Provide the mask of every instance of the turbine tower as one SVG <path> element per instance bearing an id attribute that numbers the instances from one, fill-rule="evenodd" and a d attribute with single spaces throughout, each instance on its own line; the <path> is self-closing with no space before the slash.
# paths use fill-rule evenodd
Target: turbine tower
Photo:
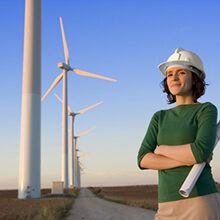
<path id="1" fill-rule="evenodd" d="M 81 157 L 81 152 L 78 148 L 77 153 L 78 151 L 77 160 L 77 188 L 81 188 L 81 176 L 82 172 L 84 169 L 85 168 L 80 160 L 80 159 L 82 156 Z"/>
<path id="2" fill-rule="evenodd" d="M 103 103 L 102 101 L 92 105 L 91 105 L 87 107 L 82 109 L 77 112 L 76 113 L 72 111 L 71 107 L 68 104 L 68 113 L 71 118 L 70 133 L 70 138 L 69 155 L 69 184 L 70 188 L 73 187 L 74 187 L 74 180 L 75 172 L 74 174 L 75 169 L 75 165 L 74 162 L 76 147 L 75 148 L 74 133 L 74 126 L 75 118 L 76 116 L 84 113 L 94 108 Z M 62 103 L 63 103 L 62 99 L 56 94 L 54 94 L 58 101 L 59 101 Z"/>
<path id="3" fill-rule="evenodd" d="M 81 188 L 81 176 L 82 172 L 85 168 L 85 167 L 81 161 L 80 160 L 81 156 L 82 158 L 81 152 L 78 148 L 76 151 L 76 161 L 77 159 L 76 165 L 77 163 L 76 170 L 76 174 L 77 176 L 76 181 L 76 186 L 74 187 L 78 188 Z"/>
<path id="4" fill-rule="evenodd" d="M 40 139 L 41 103 L 40 101 L 41 97 L 41 0 L 25 0 L 25 19 L 24 42 L 23 69 L 22 97 L 21 114 L 21 123 L 20 146 L 19 176 L 18 195 L 18 199 L 35 198 L 40 198 L 41 195 L 40 190 Z"/>
<path id="5" fill-rule="evenodd" d="M 77 188 L 81 188 L 81 172 L 82 168 L 80 164 L 80 159 L 79 161 L 80 156 L 78 154 L 77 159 Z"/>
<path id="6" fill-rule="evenodd" d="M 83 132 L 79 133 L 79 135 L 78 136 L 74 136 L 74 140 L 75 144 L 74 143 L 75 149 L 74 165 L 75 170 L 74 171 L 75 176 L 74 177 L 74 187 L 79 188 L 80 176 L 80 168 L 78 164 L 77 153 L 79 151 L 78 144 L 78 139 L 86 135 L 95 129 L 94 127 L 92 128 L 91 128 Z"/>
<path id="7" fill-rule="evenodd" d="M 63 45 L 64 49 L 65 63 L 58 63 L 58 67 L 62 69 L 62 73 L 59 75 L 57 77 L 43 96 L 41 100 L 42 102 L 46 97 L 52 90 L 60 81 L 62 78 L 63 80 L 63 95 L 62 116 L 62 152 L 61 157 L 62 161 L 61 170 L 61 179 L 64 183 L 64 189 L 68 190 L 68 137 L 68 120 L 67 107 L 68 103 L 67 92 L 67 75 L 68 71 L 71 71 L 78 75 L 91 77 L 109 81 L 116 82 L 117 80 L 107 77 L 88 72 L 86 71 L 71 67 L 70 65 L 69 58 L 69 52 L 65 35 L 63 23 L 61 16 L 60 19 L 60 24 L 62 36 Z"/>

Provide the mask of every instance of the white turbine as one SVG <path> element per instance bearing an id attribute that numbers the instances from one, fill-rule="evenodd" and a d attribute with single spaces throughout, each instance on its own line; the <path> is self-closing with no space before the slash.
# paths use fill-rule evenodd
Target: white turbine
<path id="1" fill-rule="evenodd" d="M 41 194 L 40 189 L 40 143 L 41 138 L 40 133 L 41 123 L 41 101 L 40 103 L 41 95 L 41 0 L 25 0 L 25 19 L 24 42 L 23 69 L 22 92 L 21 124 L 20 145 L 19 177 L 18 192 L 18 199 L 35 198 L 40 198 Z"/>
<path id="2" fill-rule="evenodd" d="M 77 188 L 81 188 L 81 173 L 82 169 L 81 164 L 79 159 L 80 157 L 78 154 L 77 159 Z"/>
<path id="3" fill-rule="evenodd" d="M 77 154 L 76 152 L 79 151 L 78 144 L 78 138 L 80 138 L 86 135 L 95 129 L 94 127 L 92 128 L 91 128 L 83 132 L 79 133 L 79 135 L 78 136 L 74 136 L 75 145 L 75 156 L 74 161 L 75 173 L 74 171 L 75 175 L 74 182 L 74 187 L 79 188 L 80 186 L 79 181 L 80 183 L 80 169 L 78 163 Z"/>
<path id="4" fill-rule="evenodd" d="M 84 113 L 94 108 L 103 103 L 102 101 L 95 104 L 89 106 L 80 110 L 77 112 L 76 113 L 72 111 L 71 107 L 68 104 L 68 113 L 71 118 L 70 133 L 70 137 L 69 154 L 69 186 L 72 187 L 73 187 L 74 179 L 75 174 L 74 173 L 75 168 L 74 167 L 75 149 L 76 149 L 75 145 L 74 136 L 74 126 L 75 118 L 76 116 Z M 63 103 L 62 99 L 56 94 L 54 94 L 58 101 L 59 101 L 62 103 Z"/>
<path id="5" fill-rule="evenodd" d="M 62 36 L 63 45 L 64 49 L 65 63 L 58 63 L 58 67 L 62 69 L 62 73 L 59 75 L 57 77 L 43 96 L 41 100 L 42 102 L 46 97 L 59 82 L 62 78 L 63 80 L 63 96 L 62 117 L 62 158 L 61 175 L 61 179 L 64 183 L 64 189 L 68 190 L 68 131 L 67 127 L 68 122 L 67 107 L 68 103 L 67 90 L 67 71 L 71 71 L 78 75 L 91 77 L 109 81 L 116 82 L 117 80 L 107 77 L 88 72 L 86 71 L 71 67 L 70 65 L 69 58 L 69 53 L 66 39 L 64 29 L 62 18 L 60 16 L 60 24 Z"/>
<path id="6" fill-rule="evenodd" d="M 77 187 L 80 188 L 81 188 L 81 176 L 82 172 L 85 168 L 85 167 L 81 161 L 80 160 L 81 156 L 82 158 L 82 150 L 81 152 L 78 148 L 77 153 L 78 151 L 77 160 Z"/>

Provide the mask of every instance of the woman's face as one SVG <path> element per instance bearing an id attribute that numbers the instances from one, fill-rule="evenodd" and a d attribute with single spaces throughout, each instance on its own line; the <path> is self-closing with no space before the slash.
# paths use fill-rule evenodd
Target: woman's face
<path id="1" fill-rule="evenodd" d="M 174 68 L 169 68 L 166 74 L 167 78 L 167 83 L 169 90 L 173 96 L 188 96 L 192 95 L 192 74 L 189 70 L 183 69 L 179 67 L 172 67 Z"/>

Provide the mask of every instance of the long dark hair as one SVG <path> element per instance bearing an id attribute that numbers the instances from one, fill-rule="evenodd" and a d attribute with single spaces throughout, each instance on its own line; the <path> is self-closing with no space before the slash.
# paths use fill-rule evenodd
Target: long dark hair
<path id="1" fill-rule="evenodd" d="M 192 72 L 192 87 L 194 102 L 197 102 L 197 99 L 204 95 L 206 88 L 207 85 L 208 87 L 208 84 L 206 84 L 205 79 L 201 79 L 198 75 Z M 164 93 L 167 93 L 168 104 L 171 104 L 176 102 L 176 97 L 170 93 L 167 83 L 167 76 L 161 83 L 162 88 Z"/>

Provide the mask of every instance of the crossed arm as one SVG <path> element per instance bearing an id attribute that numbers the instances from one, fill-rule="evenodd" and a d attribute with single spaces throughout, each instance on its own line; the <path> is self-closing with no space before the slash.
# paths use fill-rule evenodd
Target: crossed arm
<path id="1" fill-rule="evenodd" d="M 182 145 L 172 146 L 162 145 L 158 147 L 155 149 L 154 153 L 147 153 L 142 159 L 139 165 L 143 168 L 158 170 L 168 169 L 183 166 L 190 166 L 195 164 L 196 162 L 195 158 L 191 150 L 191 148 L 190 144 L 184 144 L 186 145 Z"/>

